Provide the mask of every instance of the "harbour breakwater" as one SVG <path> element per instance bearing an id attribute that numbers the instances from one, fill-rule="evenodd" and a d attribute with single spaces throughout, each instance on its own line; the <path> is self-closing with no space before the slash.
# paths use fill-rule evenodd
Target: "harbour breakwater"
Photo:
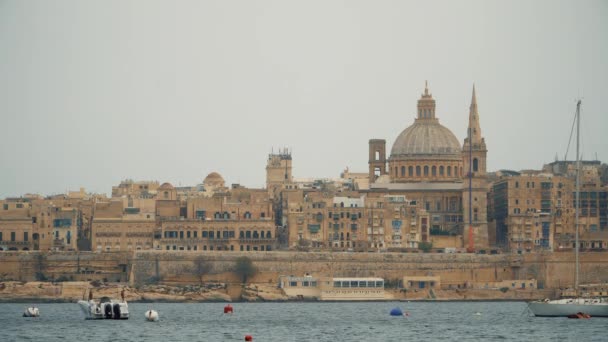
<path id="1" fill-rule="evenodd" d="M 484 255 L 476 254 L 404 253 L 280 252 L 201 252 L 143 251 L 105 253 L 85 252 L 26 252 L 0 252 L 0 281 L 18 281 L 22 282 L 43 281 L 61 282 L 66 281 L 93 281 L 126 283 L 133 287 L 139 287 L 150 284 L 181 285 L 208 283 L 241 284 L 242 278 L 234 269 L 238 257 L 248 257 L 257 271 L 245 281 L 249 284 L 276 286 L 280 276 L 288 275 L 301 276 L 308 274 L 318 277 L 381 277 L 385 279 L 388 288 L 398 288 L 403 276 L 440 276 L 441 290 L 484 289 L 484 285 L 512 280 L 536 279 L 539 289 L 557 289 L 569 287 L 574 283 L 574 255 L 570 252 L 517 255 L 513 254 Z M 608 283 L 608 253 L 602 252 L 580 253 L 581 283 Z M 202 262 L 208 265 L 203 273 L 196 265 Z"/>

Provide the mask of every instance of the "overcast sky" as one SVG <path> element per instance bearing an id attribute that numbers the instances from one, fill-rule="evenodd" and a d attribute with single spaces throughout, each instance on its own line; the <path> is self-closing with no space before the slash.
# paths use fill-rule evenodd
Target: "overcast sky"
<path id="1" fill-rule="evenodd" d="M 388 151 L 399 133 L 413 122 L 425 79 L 437 103 L 437 118 L 462 141 L 465 136 L 472 85 L 476 85 L 482 132 L 488 146 L 488 169 L 538 169 L 566 152 L 577 97 L 583 97 L 583 158 L 608 161 L 608 1 L 282 1 L 0 1 L 0 198 L 28 193 L 53 194 L 84 187 L 89 191 L 107 193 L 123 179 L 168 181 L 175 185 L 195 185 L 213 170 L 223 175 L 227 184 L 238 183 L 251 187 L 264 187 L 266 158 L 272 148 L 291 147 L 295 177 L 337 177 L 347 165 L 353 171 L 367 172 L 368 139 L 386 138 Z"/>

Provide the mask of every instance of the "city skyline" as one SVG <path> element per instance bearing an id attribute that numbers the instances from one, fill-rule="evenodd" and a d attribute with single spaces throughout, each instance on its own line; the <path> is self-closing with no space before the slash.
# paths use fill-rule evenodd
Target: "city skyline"
<path id="1" fill-rule="evenodd" d="M 475 82 L 482 131 L 488 145 L 488 172 L 503 169 L 538 169 L 555 158 L 563 159 L 578 97 L 583 98 L 583 158 L 606 161 L 608 144 L 601 133 L 608 125 L 602 100 L 608 91 L 608 24 L 601 19 L 608 14 L 607 3 L 588 1 L 584 7 L 572 1 L 504 4 L 479 2 L 418 4 L 410 3 L 352 4 L 347 8 L 335 3 L 284 4 L 267 2 L 228 4 L 118 3 L 88 4 L 66 1 L 36 5 L 7 1 L 0 3 L 0 44 L 7 53 L 0 56 L 0 106 L 4 123 L 0 128 L 0 152 L 3 158 L 3 176 L 0 185 L 0 198 L 28 193 L 53 194 L 84 187 L 89 191 L 108 194 L 112 186 L 127 178 L 193 185 L 215 170 L 228 181 L 251 187 L 263 187 L 266 158 L 272 148 L 289 147 L 293 153 L 293 177 L 336 177 L 347 165 L 353 173 L 367 171 L 367 143 L 372 138 L 386 139 L 389 150 L 399 133 L 415 121 L 416 101 L 424 89 L 425 79 L 437 103 L 437 118 L 464 143 L 471 92 Z M 575 159 L 571 146 L 568 159 Z"/>

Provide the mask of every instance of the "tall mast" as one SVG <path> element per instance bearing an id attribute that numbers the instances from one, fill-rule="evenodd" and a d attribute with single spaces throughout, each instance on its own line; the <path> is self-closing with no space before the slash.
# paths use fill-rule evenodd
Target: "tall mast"
<path id="1" fill-rule="evenodd" d="M 580 112 L 581 100 L 579 99 L 577 103 L 576 115 L 577 125 L 577 135 L 576 153 L 577 157 L 576 162 L 576 181 L 575 214 L 575 258 L 576 262 L 575 273 L 575 291 L 578 296 L 579 276 L 579 214 L 580 182 L 580 155 L 579 151 L 580 139 Z"/>

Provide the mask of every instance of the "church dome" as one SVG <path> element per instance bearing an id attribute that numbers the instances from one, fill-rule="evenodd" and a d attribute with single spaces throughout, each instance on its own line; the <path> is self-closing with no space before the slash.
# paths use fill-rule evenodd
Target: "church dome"
<path id="1" fill-rule="evenodd" d="M 453 182 L 460 181 L 463 174 L 462 148 L 456 136 L 447 128 L 440 124 L 435 115 L 435 101 L 429 92 L 427 86 L 418 102 L 418 114 L 413 124 L 401 132 L 393 144 L 388 162 L 389 166 L 388 170 L 392 182 L 402 183 L 415 182 Z"/>
<path id="2" fill-rule="evenodd" d="M 427 120 L 416 120 L 414 124 L 402 131 L 393 144 L 391 151 L 391 159 L 396 158 L 420 157 L 422 155 L 431 155 L 439 157 L 442 156 L 449 157 L 451 156 L 460 158 L 461 148 L 458 140 L 452 132 L 447 128 L 443 126 L 436 120 Z"/>
<path id="3" fill-rule="evenodd" d="M 440 124 L 435 115 L 435 101 L 428 90 L 428 86 L 425 86 L 425 90 L 418 102 L 418 114 L 414 123 L 401 132 L 392 146 L 390 160 L 407 160 L 425 158 L 454 159 L 461 158 L 461 147 L 459 141 L 449 129 Z"/>
<path id="4" fill-rule="evenodd" d="M 211 173 L 207 175 L 203 182 L 204 186 L 209 187 L 224 187 L 225 182 L 223 178 L 219 173 L 215 172 L 211 172 Z"/>
<path id="5" fill-rule="evenodd" d="M 159 190 L 172 190 L 175 188 L 169 183 L 166 182 L 162 184 L 159 188 Z"/>

